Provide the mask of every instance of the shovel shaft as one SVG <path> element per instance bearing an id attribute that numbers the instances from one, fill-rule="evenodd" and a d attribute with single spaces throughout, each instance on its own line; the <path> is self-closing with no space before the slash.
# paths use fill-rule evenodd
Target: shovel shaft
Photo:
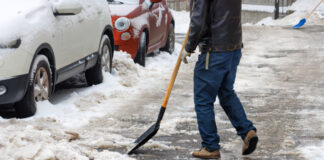
<path id="1" fill-rule="evenodd" d="M 308 19 L 316 10 L 324 0 L 321 0 L 315 7 L 307 16 L 306 19 Z"/>
<path id="2" fill-rule="evenodd" d="M 166 108 L 167 106 L 168 101 L 176 78 L 181 64 L 182 57 L 182 53 L 188 40 L 189 30 L 189 28 L 184 41 L 180 52 L 175 66 L 169 83 L 167 90 L 165 94 L 164 99 L 162 104 L 162 108 Z"/>

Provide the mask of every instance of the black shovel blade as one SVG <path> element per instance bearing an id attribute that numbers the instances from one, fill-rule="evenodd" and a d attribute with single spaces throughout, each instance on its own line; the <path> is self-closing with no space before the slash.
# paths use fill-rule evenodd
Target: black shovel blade
<path id="1" fill-rule="evenodd" d="M 135 150 L 142 146 L 143 145 L 149 140 L 158 132 L 159 128 L 160 127 L 156 124 L 153 124 L 150 128 L 139 137 L 134 143 L 135 143 L 135 147 L 134 147 L 127 153 L 129 154 L 133 154 Z"/>
<path id="2" fill-rule="evenodd" d="M 165 110 L 165 108 L 161 107 L 161 109 L 156 123 L 154 124 L 145 132 L 133 143 L 135 143 L 135 147 L 134 147 L 127 153 L 129 154 L 133 154 L 135 150 L 142 146 L 143 145 L 148 141 L 154 136 L 155 136 L 158 131 L 160 127 L 160 123 L 163 117 Z"/>

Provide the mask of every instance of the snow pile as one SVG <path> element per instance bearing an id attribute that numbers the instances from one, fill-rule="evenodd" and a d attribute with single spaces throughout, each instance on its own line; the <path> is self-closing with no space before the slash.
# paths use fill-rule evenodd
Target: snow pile
<path id="1" fill-rule="evenodd" d="M 319 137 L 319 139 L 315 138 L 314 140 L 310 140 L 302 141 L 302 142 L 297 149 L 297 150 L 301 152 L 301 156 L 307 159 L 312 160 L 322 160 L 324 156 L 324 141 L 320 138 L 324 132 L 324 111 L 322 110 L 305 110 L 298 111 L 297 114 L 301 115 L 302 120 L 303 119 L 307 121 L 305 121 L 299 122 L 299 124 L 304 130 L 309 131 L 310 131 L 310 133 L 306 132 L 305 134 L 306 136 Z M 315 131 L 315 134 L 309 134 L 313 132 Z M 318 127 L 314 127 L 315 124 Z M 319 104 L 323 102 L 322 100 Z M 313 103 L 316 104 L 316 102 Z"/>
<path id="2" fill-rule="evenodd" d="M 119 153 L 115 152 L 106 151 L 99 152 L 93 148 L 84 147 L 84 145 L 74 144 L 71 145 L 71 142 L 80 138 L 78 133 L 71 131 L 67 131 L 63 132 L 62 130 L 58 131 L 59 123 L 52 119 L 43 119 L 43 122 L 47 122 L 47 125 L 54 125 L 50 127 L 54 129 L 47 130 L 45 125 L 36 127 L 31 125 L 23 126 L 20 121 L 14 120 L 9 121 L 13 124 L 19 125 L 20 132 L 16 132 L 17 128 L 9 126 L 4 128 L 2 127 L 3 131 L 1 132 L 0 141 L 1 148 L 0 149 L 1 152 L 0 159 L 41 159 L 39 160 L 48 159 L 74 159 L 83 160 L 94 159 L 98 160 L 115 159 L 131 159 L 127 155 L 123 155 Z"/>
<path id="3" fill-rule="evenodd" d="M 275 25 L 279 26 L 292 25 L 296 25 L 301 19 L 306 17 L 309 13 L 319 2 L 319 0 L 297 0 L 292 6 L 288 8 L 288 10 L 292 10 L 295 12 L 290 15 L 289 15 L 282 19 L 277 20 L 273 20 L 273 18 L 271 17 L 266 18 L 258 22 L 257 25 L 266 25 L 275 26 Z M 314 25 L 320 25 L 324 24 L 323 20 L 318 15 L 314 14 L 308 19 L 307 20 L 307 24 Z M 317 10 L 319 12 L 324 12 L 324 3 L 322 3 Z"/>
<path id="4" fill-rule="evenodd" d="M 189 12 L 185 11 L 177 11 L 171 10 L 171 12 L 175 21 L 175 32 L 178 33 L 187 33 L 189 26 L 190 21 L 190 17 Z"/>
<path id="5" fill-rule="evenodd" d="M 324 141 L 320 141 L 322 142 L 313 145 L 305 146 L 301 147 L 300 150 L 302 154 L 302 156 L 310 160 L 322 160 L 324 157 Z"/>
<path id="6" fill-rule="evenodd" d="M 106 106 L 110 97 L 126 97 L 131 93 L 125 89 L 136 86 L 140 80 L 140 76 L 144 68 L 134 63 L 129 54 L 122 52 L 116 52 L 114 58 L 114 62 L 113 66 L 114 70 L 114 76 L 110 74 L 104 74 L 104 83 L 95 86 L 89 87 L 85 90 L 81 90 L 77 92 L 73 92 L 62 99 L 60 101 L 58 104 L 52 103 L 48 101 L 39 102 L 37 105 L 39 106 L 36 115 L 31 118 L 31 120 L 39 118 L 52 118 L 56 119 L 61 122 L 64 126 L 69 127 L 79 127 L 88 123 L 91 118 L 96 117 L 100 117 L 104 115 L 109 112 L 111 112 L 115 109 L 112 107 L 106 107 Z"/>
<path id="7" fill-rule="evenodd" d="M 115 52 L 113 66 L 113 74 L 108 73 L 104 74 L 104 82 L 101 84 L 85 88 L 57 91 L 51 101 L 46 101 L 37 103 L 38 109 L 36 115 L 30 118 L 19 120 L 7 120 L 0 118 L 0 126 L 4 131 L 0 133 L 0 159 L 97 159 L 132 159 L 126 155 L 107 150 L 118 147 L 123 148 L 130 147 L 134 139 L 126 137 L 114 132 L 118 131 L 127 132 L 130 128 L 140 132 L 139 126 L 135 125 L 126 128 L 120 127 L 124 124 L 118 118 L 136 116 L 138 109 L 122 105 L 127 100 L 133 101 L 129 95 L 136 95 L 136 93 L 144 91 L 149 95 L 151 90 L 156 85 L 165 87 L 177 58 L 177 54 L 171 54 L 162 52 L 154 57 L 147 57 L 146 68 L 134 63 L 130 55 L 124 52 Z M 154 149 L 159 149 L 168 148 L 168 144 L 157 144 L 157 142 L 152 142 L 146 147 Z M 80 128 L 88 126 L 90 131 L 94 128 L 100 130 L 94 135 L 89 135 L 88 131 Z M 105 120 L 100 124 L 92 124 L 94 119 L 99 119 L 101 118 Z M 132 116 L 119 115 L 122 110 Z M 180 46 L 176 43 L 176 51 L 178 52 Z M 12 122 L 12 126 L 7 124 Z M 177 149 L 172 146 L 171 149 Z M 109 118 L 103 118 L 104 116 Z M 102 151 L 97 150 L 102 149 Z"/>
<path id="8" fill-rule="evenodd" d="M 260 5 L 246 4 L 242 4 L 242 10 L 245 11 L 251 11 L 266 12 L 273 13 L 274 9 L 274 6 L 266 5 Z M 288 7 L 282 7 L 284 8 L 280 8 L 280 11 L 286 12 L 287 8 Z"/>
<path id="9" fill-rule="evenodd" d="M 44 30 L 49 32 L 53 31 L 53 22 L 55 18 L 53 14 L 52 8 L 49 2 L 44 0 L 32 0 L 28 1 L 20 0 L 10 0 L 12 1 L 7 1 L 1 4 L 1 8 L 0 13 L 1 16 L 0 21 L 0 34 L 1 32 L 0 41 L 2 43 L 6 43 L 10 42 L 19 38 L 30 36 L 37 33 L 40 30 Z M 22 40 L 28 41 L 32 39 L 31 38 Z"/>
<path id="10" fill-rule="evenodd" d="M 297 0 L 295 3 L 294 2 L 290 8 L 291 10 L 298 11 L 308 11 L 306 12 L 312 11 L 315 6 L 321 1 L 319 0 Z M 324 3 L 321 3 L 317 10 L 318 11 L 324 11 Z"/>

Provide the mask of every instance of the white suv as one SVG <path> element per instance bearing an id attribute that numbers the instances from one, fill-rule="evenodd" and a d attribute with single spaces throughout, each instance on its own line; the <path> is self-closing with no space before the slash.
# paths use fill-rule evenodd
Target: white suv
<path id="1" fill-rule="evenodd" d="M 113 33 L 111 19 L 106 0 L 8 0 L 1 3 L 0 10 L 0 107 L 9 104 L 13 104 L 18 117 L 22 118 L 34 115 L 36 111 L 36 102 L 49 99 L 50 95 L 54 90 L 55 85 L 79 73 L 84 72 L 89 85 L 101 83 L 103 80 L 103 71 L 111 72 L 113 53 Z"/>

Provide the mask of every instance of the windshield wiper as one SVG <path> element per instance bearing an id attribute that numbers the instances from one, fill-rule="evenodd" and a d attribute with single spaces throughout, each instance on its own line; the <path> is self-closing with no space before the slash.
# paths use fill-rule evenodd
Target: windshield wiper
<path id="1" fill-rule="evenodd" d="M 106 0 L 109 2 L 107 3 L 114 4 L 125 4 L 123 2 L 114 0 Z"/>

